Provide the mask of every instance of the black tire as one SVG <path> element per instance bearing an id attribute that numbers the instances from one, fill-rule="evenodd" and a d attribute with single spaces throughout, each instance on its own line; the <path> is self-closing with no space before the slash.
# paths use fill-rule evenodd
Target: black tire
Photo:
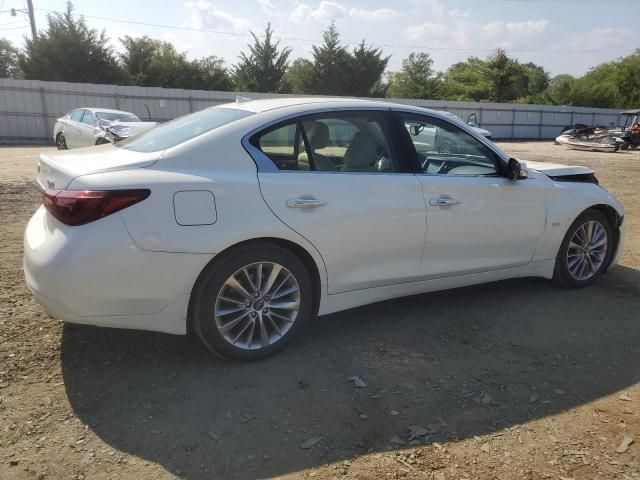
<path id="1" fill-rule="evenodd" d="M 283 247 L 268 243 L 249 245 L 232 250 L 208 265 L 200 276 L 193 290 L 189 310 L 189 323 L 192 330 L 208 349 L 225 358 L 248 361 L 260 359 L 276 353 L 286 347 L 308 322 L 312 314 L 313 306 L 313 288 L 310 275 L 305 266 L 298 257 Z M 216 301 L 227 280 L 235 273 L 247 266 L 261 262 L 277 264 L 287 269 L 295 279 L 299 288 L 299 305 L 296 318 L 287 331 L 270 345 L 253 349 L 240 348 L 230 343 L 217 328 L 215 317 Z"/>
<path id="2" fill-rule="evenodd" d="M 633 150 L 637 149 L 640 146 L 636 144 L 632 144 L 631 146 L 630 144 L 630 148 Z"/>
<path id="3" fill-rule="evenodd" d="M 581 288 L 592 284 L 607 268 L 611 260 L 615 240 L 612 227 L 608 218 L 600 211 L 591 209 L 584 212 L 571 224 L 564 238 L 558 253 L 554 271 L 553 282 L 558 285 L 573 288 Z M 589 221 L 597 221 L 604 227 L 607 237 L 606 252 L 604 256 L 604 261 L 591 277 L 583 280 L 577 279 L 570 273 L 568 264 L 569 244 L 580 227 Z"/>
<path id="4" fill-rule="evenodd" d="M 58 150 L 64 150 L 68 149 L 64 135 L 60 132 L 56 137 L 56 146 Z"/>

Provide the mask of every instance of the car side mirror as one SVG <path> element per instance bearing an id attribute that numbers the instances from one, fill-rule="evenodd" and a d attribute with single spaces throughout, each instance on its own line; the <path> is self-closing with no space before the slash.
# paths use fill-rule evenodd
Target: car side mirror
<path id="1" fill-rule="evenodd" d="M 506 177 L 511 180 L 516 180 L 523 177 L 520 176 L 523 172 L 521 163 L 515 158 L 510 158 L 506 170 Z"/>
<path id="2" fill-rule="evenodd" d="M 468 116 L 467 120 L 467 124 L 472 127 L 478 127 L 477 117 L 475 113 L 472 113 Z"/>

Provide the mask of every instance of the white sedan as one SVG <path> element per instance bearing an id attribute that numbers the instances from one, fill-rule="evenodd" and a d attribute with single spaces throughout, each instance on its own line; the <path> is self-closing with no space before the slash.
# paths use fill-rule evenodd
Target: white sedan
<path id="1" fill-rule="evenodd" d="M 87 108 L 78 108 L 57 119 L 54 127 L 53 138 L 56 145 L 59 150 L 97 145 L 108 143 L 115 143 L 124 139 L 148 130 L 156 126 L 157 122 L 143 122 L 133 113 L 118 110 Z"/>
<path id="2" fill-rule="evenodd" d="M 459 120 L 435 111 L 375 101 L 319 98 L 284 98 L 219 105 L 175 120 L 115 145 L 40 155 L 38 181 L 44 200 L 26 229 L 24 268 L 27 284 L 39 302 L 53 317 L 76 323 L 197 335 L 213 352 L 237 359 L 257 359 L 283 348 L 315 314 L 321 315 L 396 297 L 529 275 L 543 277 L 569 287 L 587 286 L 616 262 L 622 249 L 623 207 L 599 184 L 590 168 L 545 164 L 521 164 Z M 456 153 L 441 153 L 420 133 L 433 129 L 456 140 Z"/>

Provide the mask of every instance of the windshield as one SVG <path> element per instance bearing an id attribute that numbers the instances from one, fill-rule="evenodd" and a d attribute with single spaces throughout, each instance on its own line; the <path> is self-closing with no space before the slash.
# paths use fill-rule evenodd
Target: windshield
<path id="1" fill-rule="evenodd" d="M 115 121 L 124 122 L 140 122 L 141 120 L 135 115 L 131 113 L 121 112 L 105 112 L 97 111 L 96 114 L 99 120 L 111 122 L 117 122 Z"/>
<path id="2" fill-rule="evenodd" d="M 252 115 L 252 113 L 244 110 L 215 107 L 211 107 L 204 110 L 178 118 L 167 123 L 163 124 L 130 139 L 119 142 L 117 146 L 126 149 L 139 152 L 150 152 L 159 151 L 173 147 L 193 138 L 239 119 Z"/>

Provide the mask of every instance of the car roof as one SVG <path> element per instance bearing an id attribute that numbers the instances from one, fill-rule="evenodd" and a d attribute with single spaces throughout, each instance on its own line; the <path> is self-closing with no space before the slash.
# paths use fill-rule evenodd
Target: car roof
<path id="1" fill-rule="evenodd" d="M 311 113 L 315 111 L 323 111 L 329 109 L 364 109 L 368 108 L 377 109 L 394 109 L 408 111 L 412 111 L 423 114 L 427 112 L 436 117 L 449 118 L 443 112 L 406 104 L 395 103 L 382 100 L 341 97 L 332 97 L 311 96 L 307 97 L 284 97 L 243 101 L 218 105 L 216 107 L 237 109 L 258 114 L 277 110 L 284 111 L 288 114 Z"/>
<path id="2" fill-rule="evenodd" d="M 78 109 L 85 109 L 93 111 L 94 113 L 99 112 L 105 113 L 109 113 L 124 114 L 133 115 L 133 113 L 125 111 L 104 108 L 88 107 L 79 107 Z"/>

